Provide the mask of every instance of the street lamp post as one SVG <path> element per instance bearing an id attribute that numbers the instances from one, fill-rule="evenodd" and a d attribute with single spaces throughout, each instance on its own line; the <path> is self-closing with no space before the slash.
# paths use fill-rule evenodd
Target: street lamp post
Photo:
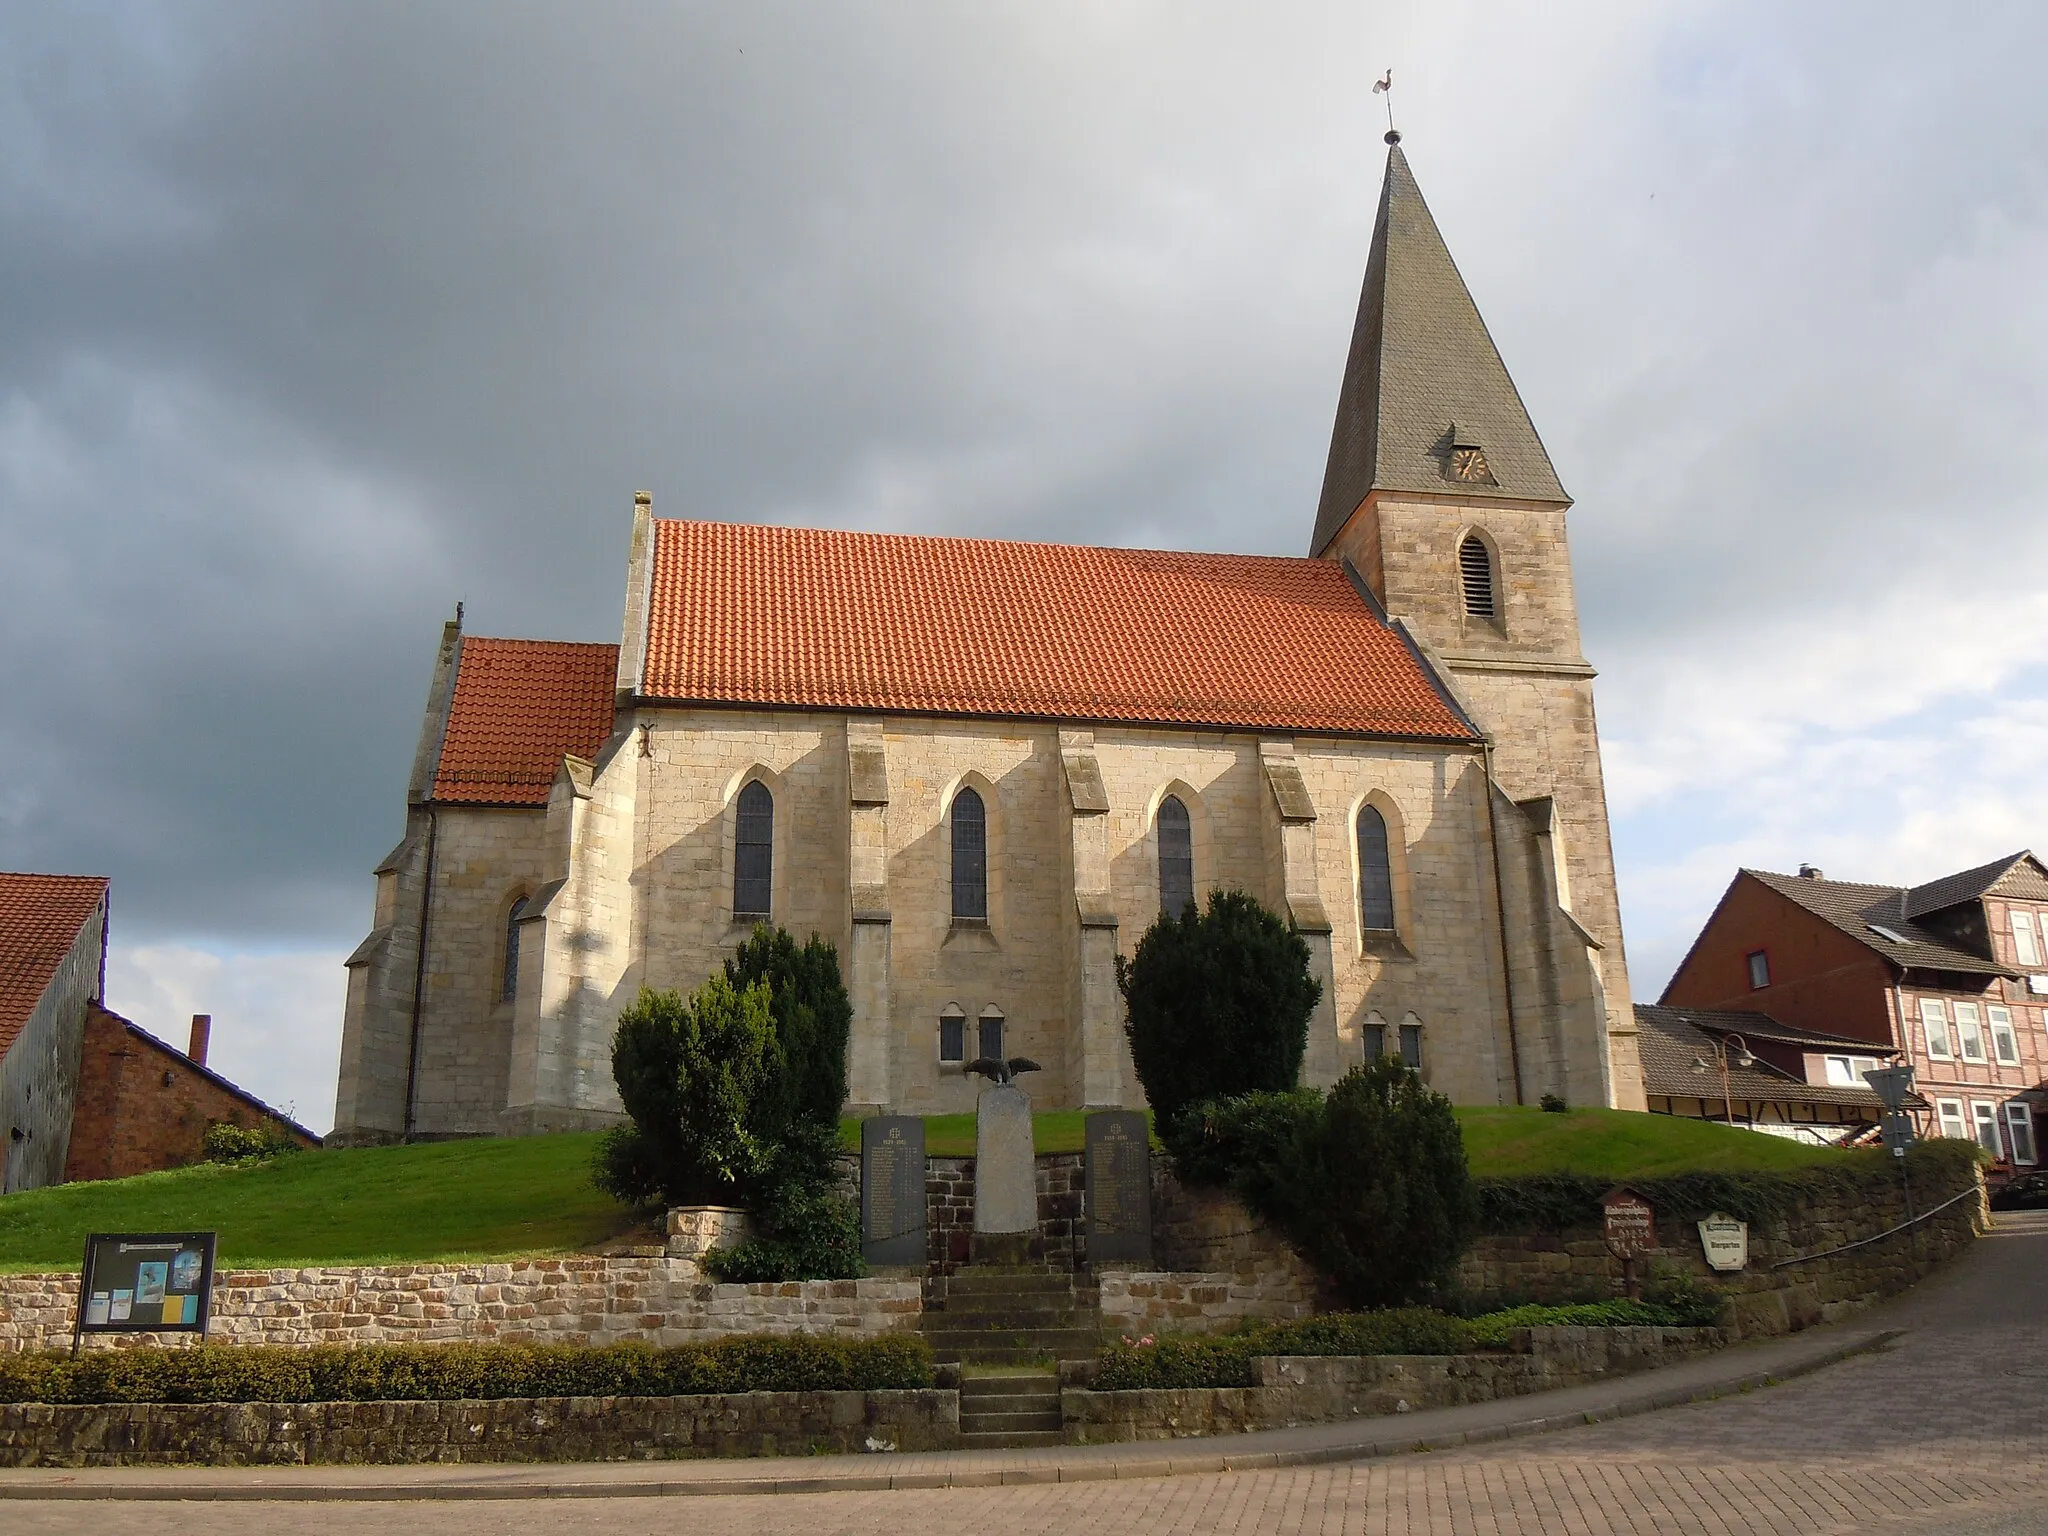
<path id="1" fill-rule="evenodd" d="M 1745 1069 L 1754 1066 L 1756 1059 L 1741 1035 L 1732 1032 L 1716 1041 L 1714 1048 L 1724 1087 L 1724 1111 L 1728 1125 L 1733 1123 L 1729 1049 L 1731 1041 L 1738 1049 L 1734 1064 Z M 1703 1075 L 1710 1069 L 1703 1058 L 1695 1056 L 1694 1073 Z"/>

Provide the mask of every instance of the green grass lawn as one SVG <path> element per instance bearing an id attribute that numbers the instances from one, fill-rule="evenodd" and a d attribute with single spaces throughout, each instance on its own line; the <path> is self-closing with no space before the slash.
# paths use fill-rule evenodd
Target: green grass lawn
<path id="1" fill-rule="evenodd" d="M 1037 1112 L 1032 1116 L 1034 1148 L 1037 1153 L 1081 1152 L 1084 1148 L 1086 1115 L 1084 1111 Z M 926 1156 L 969 1157 L 975 1156 L 975 1116 L 971 1113 L 925 1116 Z M 840 1142 L 843 1149 L 854 1152 L 860 1145 L 860 1120 L 849 1117 L 841 1121 Z"/>
<path id="2" fill-rule="evenodd" d="M 223 1268 L 490 1258 L 572 1252 L 624 1232 L 635 1219 L 588 1182 L 595 1135 L 565 1134 L 529 1138 L 469 1140 L 405 1147 L 299 1153 L 255 1165 L 205 1165 L 122 1180 L 67 1185 L 0 1197 L 0 1272 L 76 1268 L 86 1234 L 93 1231 L 214 1230 Z M 1572 1170 L 1618 1181 L 1680 1172 L 1788 1170 L 1850 1155 L 1704 1122 L 1595 1109 L 1548 1115 L 1534 1108 L 1460 1108 L 1458 1112 L 1474 1174 L 1483 1177 Z M 1086 1117 L 1079 1111 L 1035 1114 L 1034 1139 L 1039 1152 L 1081 1151 Z M 926 1118 L 928 1155 L 972 1156 L 974 1117 L 964 1114 Z M 858 1121 L 842 1122 L 842 1145 L 858 1147 Z"/>
<path id="3" fill-rule="evenodd" d="M 526 1138 L 465 1140 L 401 1147 L 301 1152 L 250 1166 L 202 1165 L 119 1180 L 63 1185 L 0 1197 L 0 1272 L 77 1268 L 87 1232 L 217 1230 L 222 1268 L 495 1257 L 570 1252 L 625 1230 L 634 1216 L 590 1185 L 595 1134 L 564 1134 Z"/>
<path id="4" fill-rule="evenodd" d="M 1605 1109 L 1580 1109 L 1554 1115 L 1533 1107 L 1458 1107 L 1457 1112 L 1474 1177 L 1505 1177 L 1571 1171 L 1619 1180 L 1691 1172 L 1754 1172 L 1787 1171 L 1855 1155 L 1710 1122 Z"/>

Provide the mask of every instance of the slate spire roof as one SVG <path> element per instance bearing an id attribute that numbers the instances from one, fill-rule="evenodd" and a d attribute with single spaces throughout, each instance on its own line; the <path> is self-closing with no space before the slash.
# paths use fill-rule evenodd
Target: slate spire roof
<path id="1" fill-rule="evenodd" d="M 1564 502 L 1569 499 L 1397 143 L 1391 147 L 1310 552 L 1319 556 L 1367 494 L 1375 489 Z M 1481 448 L 1494 483 L 1453 482 L 1445 473 L 1453 444 Z"/>

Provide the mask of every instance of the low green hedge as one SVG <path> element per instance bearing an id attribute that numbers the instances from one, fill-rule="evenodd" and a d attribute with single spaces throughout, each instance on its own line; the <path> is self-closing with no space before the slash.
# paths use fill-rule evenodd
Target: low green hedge
<path id="1" fill-rule="evenodd" d="M 1361 1313 L 1334 1313 L 1285 1323 L 1256 1325 L 1227 1334 L 1164 1334 L 1114 1342 L 1099 1351 L 1095 1390 L 1245 1387 L 1254 1385 L 1252 1359 L 1263 1356 L 1453 1355 L 1504 1346 L 1513 1329 L 1540 1326 L 1709 1326 L 1716 1320 L 1723 1298 L 1709 1286 L 1697 1286 L 1666 1301 L 1625 1300 L 1562 1306 L 1524 1306 L 1471 1319 L 1462 1319 L 1429 1309 L 1413 1308 Z"/>
<path id="2" fill-rule="evenodd" d="M 748 1335 L 674 1347 L 483 1344 L 402 1344 L 303 1348 L 224 1345 L 91 1351 L 74 1358 L 62 1350 L 0 1355 L 0 1402 L 87 1403 L 132 1402 L 279 1402 L 492 1399 L 573 1396 L 666 1396 L 763 1391 L 875 1390 L 930 1387 L 935 1379 L 930 1347 L 919 1335 L 890 1334 L 872 1338 Z"/>
<path id="3" fill-rule="evenodd" d="M 1660 1222 L 1685 1223 L 1721 1211 L 1752 1223 L 1766 1223 L 1829 1196 L 1849 1204 L 1896 1197 L 1900 1187 L 1899 1161 L 1879 1148 L 1847 1154 L 1835 1163 L 1791 1171 L 1738 1173 L 1702 1172 L 1626 1181 L 1654 1207 Z M 1482 1232 L 1500 1234 L 1597 1226 L 1603 1220 L 1600 1200 L 1615 1181 L 1567 1172 L 1475 1180 Z M 1974 1141 L 1938 1138 L 1918 1142 L 1909 1152 L 1905 1162 L 1921 1209 L 1962 1189 L 1984 1154 Z"/>

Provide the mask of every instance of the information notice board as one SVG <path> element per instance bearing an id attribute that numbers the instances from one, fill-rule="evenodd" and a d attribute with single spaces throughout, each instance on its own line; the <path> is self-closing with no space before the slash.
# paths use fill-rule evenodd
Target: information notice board
<path id="1" fill-rule="evenodd" d="M 171 1234 L 93 1234 L 85 1240 L 76 1333 L 141 1332 L 205 1332 L 209 1322 L 216 1233 Z"/>

